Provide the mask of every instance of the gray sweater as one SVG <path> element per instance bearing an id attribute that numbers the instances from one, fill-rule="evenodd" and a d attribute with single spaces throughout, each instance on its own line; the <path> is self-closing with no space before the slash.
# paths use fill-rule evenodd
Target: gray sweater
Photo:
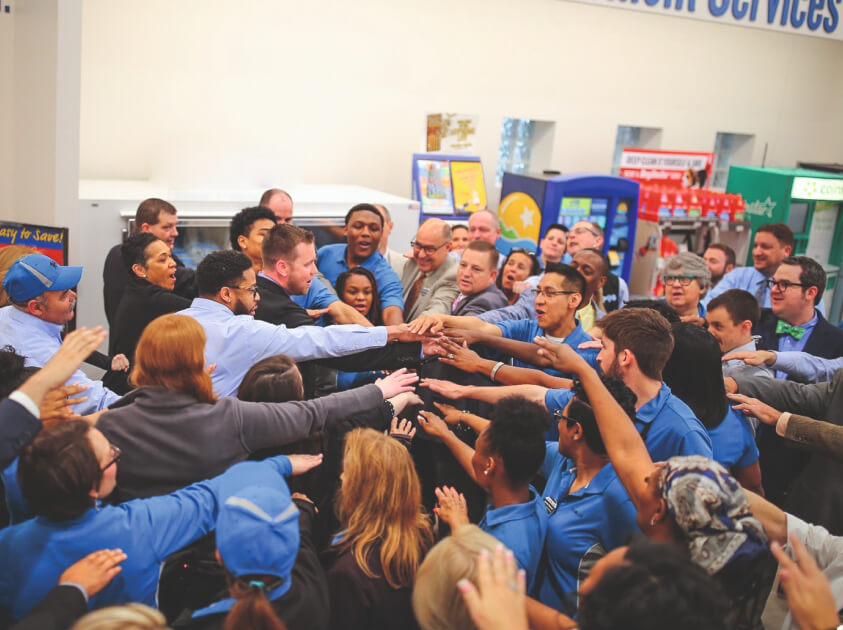
<path id="1" fill-rule="evenodd" d="M 383 402 L 381 391 L 374 384 L 312 400 L 277 403 L 244 402 L 232 397 L 222 397 L 214 404 L 200 402 L 192 395 L 171 392 L 161 387 L 143 387 L 129 393 L 99 419 L 97 426 L 109 441 L 121 449 L 122 454 L 117 466 L 117 491 L 113 497 L 118 501 L 168 494 L 191 483 L 218 475 L 256 450 L 280 446 L 300 440 L 334 422 L 377 410 Z"/>

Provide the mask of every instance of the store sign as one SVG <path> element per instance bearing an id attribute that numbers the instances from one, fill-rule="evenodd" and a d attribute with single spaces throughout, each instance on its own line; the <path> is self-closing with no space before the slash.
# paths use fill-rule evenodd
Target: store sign
<path id="1" fill-rule="evenodd" d="M 450 113 L 427 114 L 427 140 L 426 147 L 428 152 L 460 153 L 467 154 L 476 152 L 477 122 L 477 117 L 473 115 Z"/>
<path id="2" fill-rule="evenodd" d="M 791 197 L 795 199 L 803 199 L 833 201 L 843 201 L 843 179 L 824 179 L 800 177 L 795 177 L 792 185 Z"/>
<path id="3" fill-rule="evenodd" d="M 672 16 L 775 31 L 780 33 L 795 34 L 834 39 L 843 42 L 843 29 L 840 25 L 840 15 L 843 11 L 843 0 L 570 0 L 589 4 L 640 11 L 658 15 Z"/>
<path id="4" fill-rule="evenodd" d="M 699 179 L 699 173 L 704 170 L 706 177 L 706 181 L 710 181 L 711 170 L 714 162 L 714 154 L 710 152 L 697 152 L 665 151 L 629 148 L 625 148 L 622 152 L 620 163 L 620 176 L 635 180 L 643 184 L 662 184 L 678 187 L 682 186 L 689 187 L 692 183 L 688 179 Z"/>
<path id="5" fill-rule="evenodd" d="M 13 245 L 25 246 L 34 249 L 39 252 L 50 257 L 58 263 L 63 265 L 67 265 L 67 246 L 68 232 L 67 228 L 62 228 L 0 221 L 0 248 Z"/>

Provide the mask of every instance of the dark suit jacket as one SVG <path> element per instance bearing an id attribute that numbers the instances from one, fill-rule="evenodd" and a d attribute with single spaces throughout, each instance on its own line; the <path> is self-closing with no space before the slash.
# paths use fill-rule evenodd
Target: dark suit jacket
<path id="1" fill-rule="evenodd" d="M 779 497 L 770 497 L 782 508 L 808 522 L 824 526 L 834 535 L 843 536 L 843 463 L 819 453 L 806 456 L 806 464 L 783 489 Z M 839 425 L 843 425 L 843 369 L 837 371 L 831 381 L 813 384 L 801 384 L 790 381 L 760 377 L 735 377 L 740 393 L 759 399 L 778 410 L 827 421 Z M 762 460 L 762 478 L 766 492 L 769 478 L 776 477 L 784 461 L 774 462 L 766 468 Z M 765 427 L 767 434 L 775 432 L 773 427 Z M 781 442 L 786 441 L 776 436 Z"/>
<path id="2" fill-rule="evenodd" d="M 843 330 L 830 324 L 821 314 L 817 313 L 817 322 L 806 343 L 803 351 L 813 355 L 825 358 L 835 358 L 843 356 Z M 761 336 L 760 342 L 756 345 L 759 349 L 778 351 L 779 336 L 775 332 L 778 320 L 771 309 L 762 309 L 761 317 L 753 333 Z"/>
<path id="3" fill-rule="evenodd" d="M 501 290 L 494 283 L 484 290 L 478 293 L 468 296 L 462 300 L 452 314 L 456 316 L 470 316 L 507 306 L 508 300 Z"/>
<path id="4" fill-rule="evenodd" d="M 125 266 L 121 253 L 122 244 L 114 246 L 109 252 L 103 266 L 103 288 L 104 308 L 109 326 L 113 325 L 118 307 L 129 278 L 129 273 Z M 191 300 L 199 295 L 195 281 L 195 270 L 185 267 L 184 263 L 173 253 L 173 258 L 177 265 L 176 274 L 176 283 L 173 293 Z"/>
<path id="5" fill-rule="evenodd" d="M 57 585 L 47 593 L 45 597 L 28 615 L 12 626 L 9 630 L 66 630 L 78 619 L 88 612 L 87 603 L 79 589 L 73 586 Z"/>
<path id="6" fill-rule="evenodd" d="M 5 469 L 17 457 L 19 453 L 35 436 L 42 429 L 42 423 L 21 405 L 13 400 L 7 398 L 0 402 L 0 469 Z"/>
<path id="7" fill-rule="evenodd" d="M 376 370 L 393 370 L 403 367 L 414 368 L 419 365 L 421 354 L 421 343 L 392 343 L 382 348 L 378 348 L 347 356 L 329 359 L 324 359 L 313 362 L 319 365 L 350 372 L 358 372 Z M 306 325 L 315 325 L 315 320 L 309 316 L 305 310 L 294 302 L 283 288 L 271 280 L 258 276 L 257 283 L 260 293 L 260 301 L 255 315 L 256 319 L 276 325 L 284 325 L 290 328 Z"/>

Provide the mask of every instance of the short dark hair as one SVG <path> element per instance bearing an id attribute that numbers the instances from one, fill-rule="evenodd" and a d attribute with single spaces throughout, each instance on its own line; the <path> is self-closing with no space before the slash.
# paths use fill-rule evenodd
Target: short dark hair
<path id="1" fill-rule="evenodd" d="M 477 240 L 472 240 L 466 245 L 465 250 L 470 250 L 485 253 L 489 256 L 490 262 L 490 266 L 492 269 L 496 269 L 499 261 L 499 253 L 496 247 L 487 241 Z"/>
<path id="2" fill-rule="evenodd" d="M 348 225 L 354 213 L 362 211 L 366 211 L 374 213 L 375 215 L 379 217 L 382 228 L 384 224 L 384 216 L 375 206 L 369 203 L 361 203 L 352 207 L 347 213 L 345 217 L 345 225 Z"/>
<path id="3" fill-rule="evenodd" d="M 684 322 L 672 324 L 674 347 L 663 370 L 663 379 L 675 395 L 689 406 L 696 416 L 708 430 L 716 428 L 724 420 L 728 407 L 722 371 L 722 354 L 717 340 L 704 328 L 695 324 Z"/>
<path id="4" fill-rule="evenodd" d="M 548 226 L 544 233 L 543 238 L 547 237 L 548 233 L 552 230 L 559 230 L 567 234 L 569 228 L 563 224 L 557 223 L 553 223 Z"/>
<path id="5" fill-rule="evenodd" d="M 611 312 L 594 323 L 602 330 L 605 336 L 615 344 L 615 354 L 625 350 L 632 352 L 642 373 L 652 379 L 661 380 L 662 370 L 673 349 L 673 339 L 670 326 L 665 318 L 654 310 L 645 308 L 625 308 Z"/>
<path id="6" fill-rule="evenodd" d="M 572 390 L 573 396 L 568 412 L 568 424 L 577 423 L 582 427 L 584 438 L 591 451 L 596 454 L 605 455 L 606 451 L 590 401 L 581 382 L 577 379 L 574 383 Z M 633 422 L 635 418 L 635 405 L 637 398 L 635 393 L 619 379 L 602 375 L 601 380 L 606 388 Z"/>
<path id="7" fill-rule="evenodd" d="M 629 300 L 624 306 L 625 309 L 650 309 L 660 314 L 670 323 L 679 322 L 681 319 L 675 310 L 669 306 L 663 301 L 650 299 Z"/>
<path id="8" fill-rule="evenodd" d="M 87 436 L 92 427 L 85 420 L 71 420 L 41 431 L 21 453 L 18 466 L 18 481 L 23 495 L 33 513 L 55 521 L 65 521 L 79 516 L 95 505 L 95 500 L 90 494 L 92 489 L 98 486 L 102 474 L 99 463 Z"/>
<path id="9" fill-rule="evenodd" d="M 258 205 L 262 206 L 266 206 L 270 202 L 273 197 L 279 194 L 286 196 L 292 203 L 292 198 L 289 193 L 284 190 L 276 188 L 270 188 L 263 193 L 261 197 Z"/>
<path id="10" fill-rule="evenodd" d="M 600 249 L 594 248 L 582 248 L 578 250 L 574 256 L 582 252 L 588 252 L 598 256 L 601 260 L 604 267 L 603 275 L 607 277 L 611 271 L 611 264 L 609 259 Z"/>
<path id="11" fill-rule="evenodd" d="M 632 630 L 672 630 L 679 627 L 685 630 L 726 630 L 726 620 L 729 615 L 729 601 L 719 585 L 706 574 L 704 570 L 686 558 L 673 546 L 639 537 L 631 543 L 624 557 L 624 563 L 608 570 L 592 591 L 582 597 L 579 610 L 579 619 L 581 630 L 613 630 L 626 627 Z"/>
<path id="12" fill-rule="evenodd" d="M 458 229 L 461 229 L 466 231 L 466 232 L 470 231 L 466 225 L 460 224 L 458 223 L 451 226 L 452 232 Z"/>
<path id="13" fill-rule="evenodd" d="M 271 220 L 275 225 L 277 218 L 273 212 L 268 208 L 264 206 L 257 206 L 241 209 L 231 220 L 229 231 L 229 237 L 231 246 L 234 251 L 241 251 L 238 241 L 238 236 L 244 236 L 248 237 L 253 225 L 257 220 L 264 219 Z"/>
<path id="14" fill-rule="evenodd" d="M 799 281 L 803 286 L 801 287 L 803 292 L 808 288 L 812 286 L 817 287 L 817 294 L 814 299 L 814 304 L 817 305 L 820 301 L 822 297 L 826 286 L 827 278 L 826 273 L 822 266 L 815 259 L 803 255 L 801 256 L 790 256 L 785 258 L 781 264 L 800 267 L 800 272 Z"/>
<path id="15" fill-rule="evenodd" d="M 744 321 L 750 321 L 753 329 L 760 319 L 761 309 L 756 298 L 750 293 L 741 289 L 729 289 L 711 300 L 707 306 L 708 313 L 718 307 L 723 307 L 727 312 L 733 324 L 737 325 Z"/>
<path id="16" fill-rule="evenodd" d="M 148 198 L 140 203 L 136 211 L 134 230 L 139 232 L 142 224 L 156 225 L 159 222 L 161 213 L 176 215 L 178 210 L 170 203 L 164 200 L 157 198 Z"/>
<path id="17" fill-rule="evenodd" d="M 770 223 L 760 226 L 756 231 L 756 233 L 765 232 L 772 234 L 783 246 L 790 246 L 792 252 L 795 245 L 795 238 L 792 230 L 786 223 Z"/>
<path id="18" fill-rule="evenodd" d="M 722 243 L 711 243 L 707 249 L 715 249 L 720 251 L 724 253 L 726 257 L 726 262 L 727 266 L 730 265 L 735 266 L 736 262 L 736 254 L 734 250 L 730 247 Z"/>
<path id="19" fill-rule="evenodd" d="M 377 280 L 371 271 L 361 266 L 356 266 L 339 274 L 335 284 L 335 289 L 338 297 L 343 301 L 343 295 L 346 283 L 353 275 L 358 275 L 367 278 L 371 284 L 372 288 L 372 303 L 367 318 L 373 325 L 378 326 L 383 325 L 382 308 Z"/>
<path id="20" fill-rule="evenodd" d="M 302 380 L 295 361 L 287 355 L 281 354 L 266 358 L 253 365 L 245 375 L 237 391 L 237 398 L 244 401 L 257 402 L 282 402 L 302 400 L 304 396 Z"/>
<path id="21" fill-rule="evenodd" d="M 196 271 L 196 279 L 200 296 L 216 295 L 222 287 L 231 285 L 241 279 L 245 271 L 252 268 L 252 263 L 246 255 L 238 251 L 226 250 L 209 253 L 198 265 Z"/>
<path id="22" fill-rule="evenodd" d="M 511 396 L 503 399 L 497 403 L 492 413 L 491 422 L 486 430 L 486 435 L 492 452 L 500 455 L 510 481 L 514 484 L 520 484 L 529 481 L 541 467 L 545 453 L 544 433 L 549 427 L 549 414 L 543 407 L 520 396 Z"/>
<path id="23" fill-rule="evenodd" d="M 153 234 L 148 232 L 143 232 L 131 235 L 121 247 L 121 256 L 125 266 L 129 270 L 131 276 L 131 269 L 134 264 L 138 264 L 145 268 L 147 259 L 146 250 L 150 244 L 160 239 Z"/>
<path id="24" fill-rule="evenodd" d="M 38 371 L 39 368 L 33 366 L 29 367 L 25 366 L 26 358 L 16 352 L 12 346 L 6 346 L 0 349 L 0 400 L 6 398 L 29 378 L 33 374 Z"/>
<path id="25" fill-rule="evenodd" d="M 313 232 L 291 224 L 277 224 L 265 234 L 262 244 L 262 257 L 265 264 L 273 265 L 280 259 L 290 260 L 296 246 L 301 243 L 314 243 L 314 236 Z"/>
<path id="26" fill-rule="evenodd" d="M 536 276 L 542 271 L 540 262 L 534 252 L 520 248 L 513 248 L 506 256 L 500 268 L 501 272 L 502 272 L 513 255 L 518 254 L 527 256 L 531 262 L 531 268 L 528 277 Z M 499 273 L 496 279 L 496 286 L 501 290 L 504 273 Z M 483 211 L 491 213 L 491 211 Z"/>
<path id="27" fill-rule="evenodd" d="M 555 262 L 550 262 L 545 266 L 544 274 L 555 274 L 563 276 L 566 289 L 574 290 L 582 295 L 585 295 L 586 283 L 582 274 L 576 269 L 567 264 Z"/>

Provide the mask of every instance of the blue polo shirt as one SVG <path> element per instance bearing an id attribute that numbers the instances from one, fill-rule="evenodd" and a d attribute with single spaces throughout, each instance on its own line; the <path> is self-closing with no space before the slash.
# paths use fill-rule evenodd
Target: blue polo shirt
<path id="1" fill-rule="evenodd" d="M 713 459 L 712 442 L 704 427 L 687 405 L 671 393 L 670 388 L 663 383 L 659 393 L 636 412 L 635 427 L 643 437 L 653 462 L 665 461 L 674 455 L 701 455 Z M 545 404 L 550 412 L 563 409 L 574 395 L 569 389 L 549 389 L 545 396 Z"/>
<path id="2" fill-rule="evenodd" d="M 314 277 L 306 294 L 302 295 L 289 295 L 293 302 L 305 309 L 320 309 L 325 308 L 339 299 L 337 295 L 330 290 L 318 277 Z"/>
<path id="3" fill-rule="evenodd" d="M 397 306 L 403 310 L 403 288 L 400 279 L 386 260 L 379 252 L 375 252 L 359 266 L 372 272 L 377 283 L 382 308 Z M 324 245 L 317 251 L 317 266 L 322 273 L 335 288 L 338 276 L 349 269 L 346 259 L 347 244 L 339 244 Z"/>
<path id="4" fill-rule="evenodd" d="M 534 319 L 521 319 L 504 321 L 495 324 L 501 331 L 504 338 L 530 343 L 538 336 L 546 336 L 545 332 Z M 595 369 L 600 370 L 597 361 L 598 349 L 588 349 L 582 350 L 578 349 L 579 344 L 593 339 L 583 330 L 578 321 L 575 328 L 564 340 L 563 343 L 570 346 Z M 545 372 L 554 376 L 565 377 L 572 376 L 549 368 L 544 368 Z M 513 359 L 513 365 L 520 367 L 535 368 L 536 366 Z"/>
<path id="5" fill-rule="evenodd" d="M 639 532 L 636 522 L 636 509 L 610 463 L 606 464 L 587 486 L 569 494 L 570 488 L 577 475 L 571 461 L 559 453 L 557 443 L 547 442 L 545 458 L 541 470 L 548 480 L 543 494 L 548 518 L 545 546 L 547 568 L 537 588 L 538 599 L 543 603 L 567 614 L 574 614 L 571 605 L 578 606 L 577 594 L 581 585 L 596 562 L 609 551 L 627 543 L 630 536 Z"/>
<path id="6" fill-rule="evenodd" d="M 754 439 L 753 433 L 745 416 L 729 407 L 723 420 L 717 427 L 708 430 L 714 453 L 713 459 L 720 463 L 729 471 L 747 467 L 759 460 L 759 451 Z"/>
<path id="7" fill-rule="evenodd" d="M 547 517 L 542 498 L 531 485 L 530 490 L 530 498 L 528 502 L 494 508 L 490 504 L 478 526 L 499 540 L 512 551 L 520 567 L 526 571 L 528 592 L 532 591 L 541 554 L 546 528 Z"/>

